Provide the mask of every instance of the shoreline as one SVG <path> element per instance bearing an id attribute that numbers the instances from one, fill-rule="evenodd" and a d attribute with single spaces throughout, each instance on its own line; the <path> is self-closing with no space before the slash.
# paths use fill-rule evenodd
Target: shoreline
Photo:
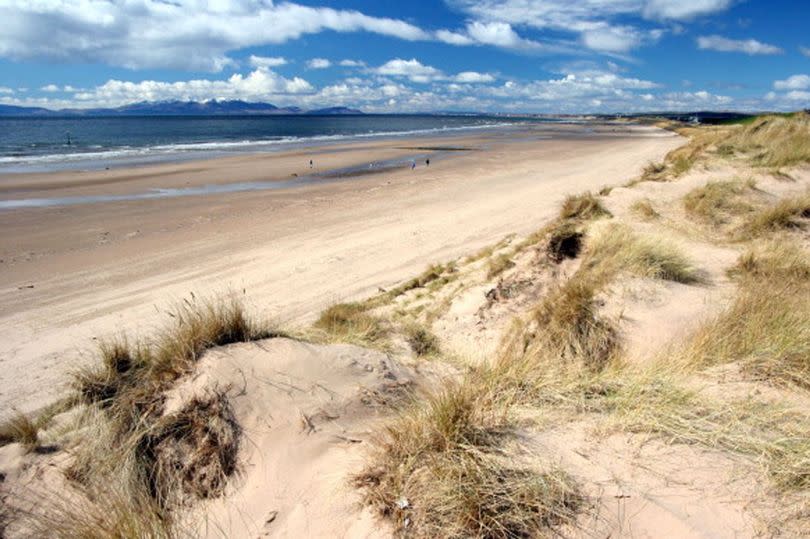
<path id="1" fill-rule="evenodd" d="M 423 167 L 310 184 L 299 188 L 17 210 L 0 212 L 0 224 L 6 232 L 0 244 L 0 338 L 4 344 L 1 354 L 0 399 L 24 411 L 37 408 L 61 394 L 65 373 L 89 362 L 95 342 L 128 327 L 134 335 L 148 334 L 171 303 L 191 293 L 204 295 L 228 289 L 248 292 L 258 313 L 286 323 L 300 322 L 331 303 L 363 296 L 424 269 L 426 265 L 466 254 L 513 233 L 528 233 L 553 212 L 565 195 L 621 182 L 683 142 L 680 137 L 648 128 L 626 128 L 596 136 L 549 139 L 477 138 L 478 152 L 452 152 L 429 168 Z M 83 195 L 94 193 L 124 193 L 143 188 L 206 183 L 228 171 L 227 180 L 265 174 L 268 166 L 281 175 L 289 167 L 300 167 L 305 157 L 300 154 L 216 160 L 163 168 L 161 176 L 139 168 L 105 178 L 97 173 L 67 173 L 27 177 L 27 197 L 34 193 Z M 371 162 L 411 146 L 428 146 L 423 138 L 416 143 L 364 144 L 318 157 L 326 169 L 347 161 Z M 468 147 L 475 139 L 455 138 L 452 145 Z"/>

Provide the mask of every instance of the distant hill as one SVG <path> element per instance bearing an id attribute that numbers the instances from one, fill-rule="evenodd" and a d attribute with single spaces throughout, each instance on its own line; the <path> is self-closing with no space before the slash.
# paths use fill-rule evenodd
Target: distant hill
<path id="1" fill-rule="evenodd" d="M 207 102 L 184 101 L 140 102 L 114 108 L 70 109 L 53 110 L 35 107 L 22 107 L 0 104 L 0 116 L 10 117 L 47 116 L 213 116 L 240 115 L 275 115 L 294 114 L 330 115 L 363 114 L 360 110 L 343 107 L 334 107 L 311 110 L 305 110 L 298 107 L 287 107 L 281 108 L 269 103 L 249 102 L 238 100 L 212 100 Z"/>

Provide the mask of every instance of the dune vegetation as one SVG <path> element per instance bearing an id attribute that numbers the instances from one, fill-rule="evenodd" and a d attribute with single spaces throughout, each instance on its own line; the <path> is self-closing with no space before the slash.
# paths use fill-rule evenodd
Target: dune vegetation
<path id="1" fill-rule="evenodd" d="M 635 443 L 670 449 L 690 448 L 683 458 L 718 475 L 702 493 L 711 505 L 711 488 L 749 481 L 741 502 L 722 501 L 776 536 L 800 536 L 810 532 L 810 418 L 803 404 L 810 395 L 810 177 L 803 168 L 790 169 L 791 182 L 762 177 L 761 168 L 792 167 L 810 162 L 810 120 L 804 112 L 789 117 L 767 116 L 739 126 L 678 128 L 690 139 L 622 189 L 568 196 L 556 217 L 525 238 L 509 238 L 464 258 L 428 267 L 423 273 L 361 301 L 328 305 L 308 327 L 281 331 L 250 316 L 238 298 L 185 300 L 170 311 L 167 328 L 146 341 L 124 336 L 101 341 L 94 366 L 76 371 L 68 397 L 37 415 L 10 414 L 0 428 L 0 445 L 18 444 L 29 452 L 52 441 L 49 423 L 69 424 L 58 448 L 69 460 L 64 479 L 72 494 L 25 516 L 31 530 L 57 537 L 180 537 L 187 531 L 188 510 L 203 501 L 226 497 L 249 437 L 237 421 L 228 390 L 212 391 L 167 410 L 167 391 L 192 377 L 205 351 L 224 345 L 291 335 L 313 347 L 343 342 L 383 351 L 418 381 L 394 402 L 361 390 L 360 403 L 374 411 L 373 433 L 340 441 L 363 459 L 357 467 L 335 471 L 394 536 L 494 538 L 595 535 L 594 526 L 622 529 L 607 516 L 626 495 L 604 487 L 631 484 L 639 473 L 653 481 L 665 476 L 665 451 L 645 453 Z M 644 181 L 668 182 L 653 186 L 663 199 L 641 198 L 633 187 Z M 563 437 L 577 426 L 585 432 L 587 455 Z M 634 471 L 628 477 L 603 463 L 619 459 Z M 304 414 L 302 436 L 311 436 L 316 428 Z M 608 440 L 617 440 L 626 453 L 611 454 Z M 637 340 L 632 333 L 641 327 L 654 328 Z M 696 220 L 705 235 L 690 234 Z M 668 194 L 677 181 L 691 183 Z M 459 352 L 458 340 L 472 343 Z M 742 174 L 727 176 L 730 165 Z M 712 174 L 719 162 L 723 176 Z"/>

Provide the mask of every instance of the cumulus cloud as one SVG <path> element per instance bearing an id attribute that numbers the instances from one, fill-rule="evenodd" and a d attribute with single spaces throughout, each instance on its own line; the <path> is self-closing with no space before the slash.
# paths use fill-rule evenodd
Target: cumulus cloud
<path id="1" fill-rule="evenodd" d="M 348 59 L 344 59 L 339 62 L 339 65 L 345 67 L 365 67 L 366 63 L 362 61 L 358 60 Z"/>
<path id="2" fill-rule="evenodd" d="M 778 80 L 774 82 L 773 87 L 777 90 L 801 90 L 810 89 L 810 76 L 805 74 L 797 74 L 799 75 L 794 75 L 784 80 Z"/>
<path id="3" fill-rule="evenodd" d="M 60 87 L 54 84 L 48 84 L 48 85 L 41 87 L 40 90 L 44 92 L 48 92 L 50 93 L 57 92 L 61 91 Z"/>
<path id="4" fill-rule="evenodd" d="M 9 95 L 15 93 L 13 89 L 6 87 L 4 87 L 0 86 L 0 94 L 7 94 Z"/>
<path id="5" fill-rule="evenodd" d="M 253 46 L 283 43 L 305 35 L 329 30 L 339 32 L 370 32 L 406 40 L 427 40 L 433 37 L 415 25 L 396 19 L 368 16 L 358 11 L 306 6 L 287 2 L 275 4 L 270 0 L 233 0 L 229 2 L 211 2 L 203 0 L 142 0 L 135 2 L 115 2 L 96 0 L 56 1 L 0 0 L 0 18 L 3 22 L 3 30 L 0 34 L 0 57 L 16 59 L 40 58 L 63 61 L 98 62 L 129 68 L 170 68 L 216 71 L 235 63 L 228 56 L 228 52 Z"/>
<path id="6" fill-rule="evenodd" d="M 89 106 L 117 106 L 134 102 L 176 100 L 206 101 L 212 99 L 239 99 L 253 101 L 270 101 L 279 97 L 309 93 L 315 91 L 310 83 L 298 77 L 287 79 L 266 68 L 258 68 L 246 75 L 236 74 L 224 80 L 201 79 L 173 82 L 146 80 L 138 82 L 111 80 L 93 89 L 75 94 L 75 99 Z"/>
<path id="7" fill-rule="evenodd" d="M 307 61 L 307 66 L 311 69 L 323 69 L 328 68 L 332 65 L 330 60 L 322 58 L 314 58 Z"/>
<path id="8" fill-rule="evenodd" d="M 701 36 L 697 39 L 698 47 L 703 50 L 711 50 L 721 52 L 739 52 L 751 55 L 770 55 L 783 53 L 782 49 L 776 46 L 760 42 L 754 39 L 742 40 L 736 40 L 717 35 Z"/>
<path id="9" fill-rule="evenodd" d="M 285 58 L 281 57 L 266 57 L 251 55 L 249 58 L 249 63 L 252 67 L 261 68 L 271 68 L 285 65 L 289 62 Z"/>
<path id="10" fill-rule="evenodd" d="M 406 77 L 413 82 L 421 83 L 425 83 L 446 78 L 442 71 L 431 66 L 424 65 L 415 58 L 408 60 L 397 58 L 389 61 L 374 70 L 377 74 L 391 76 Z"/>
<path id="11" fill-rule="evenodd" d="M 441 70 L 429 65 L 425 65 L 414 58 L 408 60 L 395 58 L 372 70 L 375 74 L 394 77 L 403 77 L 413 82 L 422 84 L 440 81 L 451 81 L 466 84 L 479 84 L 492 82 L 496 79 L 492 74 L 473 71 L 464 71 L 450 77 Z"/>

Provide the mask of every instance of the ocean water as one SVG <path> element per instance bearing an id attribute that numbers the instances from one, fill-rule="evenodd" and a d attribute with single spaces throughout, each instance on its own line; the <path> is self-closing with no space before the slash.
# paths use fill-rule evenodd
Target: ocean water
<path id="1" fill-rule="evenodd" d="M 237 153 L 280 150 L 303 145 L 327 144 L 369 137 L 396 137 L 400 136 L 450 134 L 466 130 L 506 128 L 537 121 L 518 118 L 482 116 L 360 115 L 356 116 L 243 116 L 185 117 L 4 118 L 0 118 L 0 173 L 77 169 L 89 169 L 221 156 Z"/>

